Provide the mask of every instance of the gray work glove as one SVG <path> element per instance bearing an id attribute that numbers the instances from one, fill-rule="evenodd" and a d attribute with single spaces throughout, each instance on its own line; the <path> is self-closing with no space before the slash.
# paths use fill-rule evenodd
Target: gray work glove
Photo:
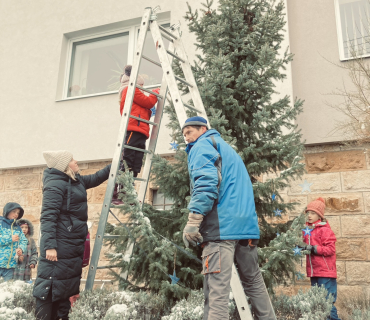
<path id="1" fill-rule="evenodd" d="M 310 251 L 312 254 L 317 254 L 317 245 L 313 246 L 309 245 L 307 245 L 305 249 L 306 250 Z"/>
<path id="2" fill-rule="evenodd" d="M 190 213 L 189 212 L 188 222 L 183 231 L 183 242 L 188 249 L 189 245 L 189 241 L 193 246 L 196 246 L 198 241 L 200 243 L 204 241 L 199 231 L 199 229 L 200 225 L 204 218 L 202 214 Z"/>
<path id="3" fill-rule="evenodd" d="M 311 253 L 313 254 L 317 254 L 317 248 L 316 244 L 315 246 L 309 245 L 305 245 L 307 246 L 297 246 L 303 250 L 310 251 L 310 255 Z"/>

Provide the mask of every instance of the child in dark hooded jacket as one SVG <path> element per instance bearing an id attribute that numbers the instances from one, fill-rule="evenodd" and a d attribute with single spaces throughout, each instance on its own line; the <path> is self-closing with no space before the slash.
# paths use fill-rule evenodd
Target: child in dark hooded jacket
<path id="1" fill-rule="evenodd" d="M 34 269 L 37 263 L 38 257 L 38 253 L 36 244 L 33 238 L 34 232 L 34 228 L 32 224 L 29 220 L 24 219 L 20 219 L 17 223 L 21 228 L 28 241 L 27 250 L 23 254 L 23 255 L 18 258 L 18 263 L 15 268 L 14 273 L 13 279 L 16 280 L 30 281 L 32 277 L 32 269 Z"/>
<path id="2" fill-rule="evenodd" d="M 330 315 L 327 319 L 340 320 L 337 313 L 337 310 L 334 304 L 337 298 L 337 287 L 336 250 L 335 246 L 336 238 L 334 233 L 331 229 L 329 224 L 324 217 L 325 211 L 325 201 L 322 197 L 317 199 L 308 204 L 306 211 L 307 215 L 307 227 L 303 235 L 305 244 L 309 244 L 304 248 L 310 252 L 306 259 L 307 264 L 306 265 L 307 277 L 311 277 L 311 285 L 323 286 L 334 299 Z"/>

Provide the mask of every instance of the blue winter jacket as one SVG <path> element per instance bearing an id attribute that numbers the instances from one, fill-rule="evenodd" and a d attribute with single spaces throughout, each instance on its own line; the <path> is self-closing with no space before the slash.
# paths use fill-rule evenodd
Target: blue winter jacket
<path id="1" fill-rule="evenodd" d="M 191 212 L 201 214 L 205 216 L 200 227 L 200 231 L 204 242 L 222 240 L 259 239 L 260 236 L 252 186 L 248 173 L 242 160 L 232 147 L 227 144 L 216 130 L 212 129 L 207 131 L 194 142 L 188 144 L 186 151 L 188 154 L 188 166 L 190 178 L 191 190 L 191 199 L 188 208 Z"/>
<path id="2" fill-rule="evenodd" d="M 6 204 L 3 210 L 3 217 L 0 217 L 0 268 L 4 268 L 8 269 L 16 267 L 17 263 L 15 259 L 16 253 L 16 249 L 19 248 L 24 252 L 26 252 L 28 241 L 23 233 L 21 228 L 17 224 L 15 219 L 7 219 L 7 215 L 14 209 L 19 208 L 21 212 L 18 218 L 21 218 L 23 215 L 23 209 L 20 205 L 16 203 L 11 202 Z M 19 235 L 19 242 L 13 242 L 12 240 L 13 235 Z"/>

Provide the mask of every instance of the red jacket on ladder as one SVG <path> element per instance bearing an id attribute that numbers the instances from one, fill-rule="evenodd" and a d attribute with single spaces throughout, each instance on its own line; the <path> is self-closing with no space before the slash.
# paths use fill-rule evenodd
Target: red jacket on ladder
<path id="1" fill-rule="evenodd" d="M 151 94 L 147 97 L 140 89 L 136 88 L 132 106 L 131 111 L 131 115 L 146 120 L 150 120 L 152 113 L 150 109 L 157 103 L 157 97 Z M 149 124 L 143 122 L 136 119 L 130 118 L 129 121 L 127 131 L 134 131 L 139 132 L 145 135 L 149 139 Z M 121 115 L 122 115 L 126 98 L 128 87 L 127 87 L 122 91 L 122 95 L 120 105 L 120 111 Z M 152 91 L 157 93 L 159 92 L 159 88 Z"/>

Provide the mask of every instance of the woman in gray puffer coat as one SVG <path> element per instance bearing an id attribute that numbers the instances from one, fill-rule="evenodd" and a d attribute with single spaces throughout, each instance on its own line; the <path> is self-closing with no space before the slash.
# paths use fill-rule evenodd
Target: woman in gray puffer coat
<path id="1" fill-rule="evenodd" d="M 67 151 L 43 152 L 48 167 L 43 173 L 43 199 L 41 217 L 41 227 L 40 256 L 37 277 L 34 287 L 33 294 L 36 299 L 36 320 L 54 320 L 65 309 L 62 319 L 68 319 L 68 308 L 66 308 L 70 297 L 79 293 L 84 246 L 88 230 L 87 223 L 87 189 L 95 187 L 107 180 L 110 170 L 110 165 L 92 175 L 80 176 L 77 161 L 73 160 L 73 155 Z"/>

